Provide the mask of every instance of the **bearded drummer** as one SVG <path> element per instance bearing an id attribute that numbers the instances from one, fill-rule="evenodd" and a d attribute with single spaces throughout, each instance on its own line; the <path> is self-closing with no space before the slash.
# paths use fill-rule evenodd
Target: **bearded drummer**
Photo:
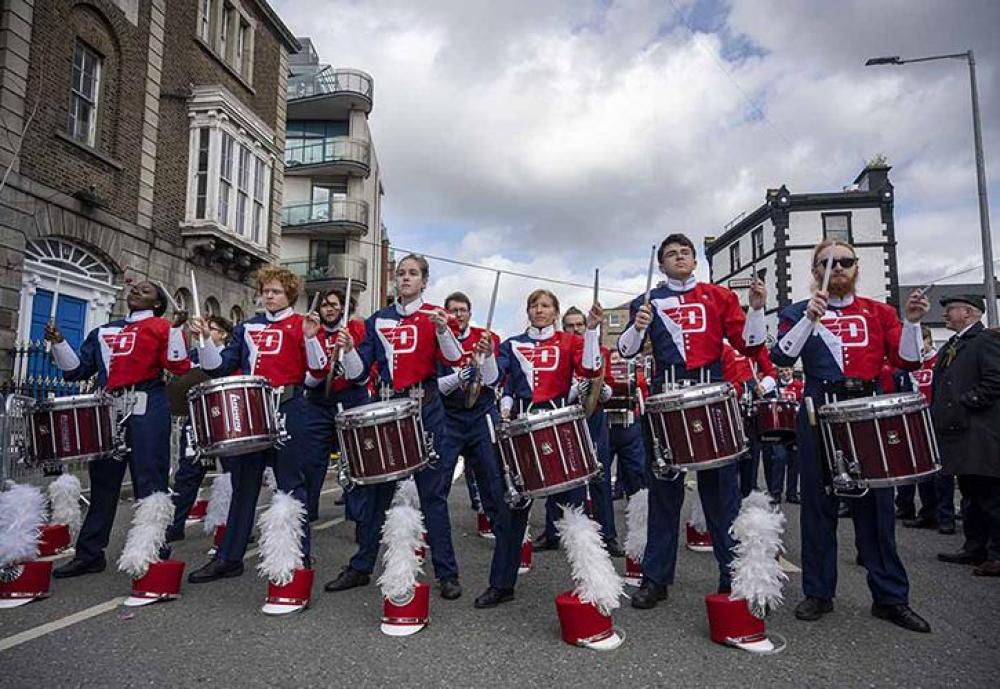
<path id="1" fill-rule="evenodd" d="M 694 275 L 697 261 L 694 243 L 684 234 L 670 234 L 658 247 L 657 258 L 667 280 L 650 291 L 648 304 L 643 294 L 630 304 L 630 323 L 618 340 L 619 353 L 628 359 L 638 354 L 647 338 L 651 341 L 654 360 L 650 394 L 662 392 L 667 384 L 722 382 L 722 360 L 724 338 L 743 354 L 751 355 L 764 343 L 766 332 L 764 318 L 765 290 L 762 281 L 754 280 L 749 295 L 749 315 L 744 314 L 736 294 L 723 286 L 698 282 Z M 653 445 L 648 422 L 643 421 L 649 491 L 647 546 L 642 560 L 643 576 L 641 585 L 632 598 L 632 606 L 641 609 L 653 608 L 668 596 L 668 586 L 674 582 L 680 513 L 684 497 L 684 482 L 681 478 L 659 479 L 651 474 Z M 729 592 L 733 541 L 729 531 L 740 505 L 737 464 L 697 472 L 699 491 L 719 568 L 719 592 Z"/>
<path id="2" fill-rule="evenodd" d="M 197 349 L 202 369 L 215 379 L 231 375 L 238 369 L 248 375 L 265 377 L 275 390 L 281 389 L 279 413 L 283 414 L 290 440 L 276 448 L 242 455 L 229 462 L 233 493 L 223 541 L 212 560 L 189 575 L 188 580 L 194 584 L 240 576 L 244 570 L 243 560 L 253 526 L 257 501 L 266 464 L 272 463 L 278 489 L 289 494 L 305 506 L 307 501 L 303 447 L 307 441 L 307 410 L 302 388 L 308 373 L 315 379 L 325 379 L 329 366 L 328 358 L 320 338 L 321 324 L 317 314 L 302 315 L 294 312 L 293 306 L 302 289 L 302 279 L 284 267 L 269 265 L 257 271 L 257 285 L 265 311 L 238 324 L 229 343 L 220 351 L 211 344 L 208 323 L 202 318 L 192 318 L 191 334 L 205 336 L 205 344 Z M 303 525 L 302 552 L 306 568 L 310 560 L 310 530 L 307 518 Z"/>
<path id="3" fill-rule="evenodd" d="M 779 339 L 771 353 L 777 366 L 791 366 L 800 358 L 805 375 L 805 400 L 817 409 L 826 403 L 878 394 L 877 381 L 885 360 L 898 369 L 913 370 L 919 368 L 921 340 L 920 321 L 929 310 L 929 303 L 919 290 L 911 294 L 905 305 L 905 323 L 901 323 L 892 306 L 855 294 L 859 271 L 856 252 L 850 244 L 837 240 L 825 240 L 815 247 L 812 258 L 815 294 L 782 310 L 779 319 Z M 805 596 L 794 613 L 799 620 L 814 621 L 832 612 L 837 580 L 837 497 L 824 490 L 828 480 L 820 443 L 805 408 L 799 415 L 798 438 L 802 506 L 801 515 L 803 586 Z M 872 614 L 913 632 L 930 632 L 929 624 L 909 608 L 909 582 L 895 545 L 893 488 L 871 488 L 864 496 L 848 498 L 860 563 L 868 570 L 867 580 L 873 597 Z M 828 291 L 820 290 L 827 266 L 831 266 Z"/>
<path id="4" fill-rule="evenodd" d="M 445 310 L 424 301 L 423 296 L 429 277 L 429 265 L 424 257 L 410 253 L 399 262 L 396 269 L 396 303 L 380 310 L 367 319 L 365 339 L 357 348 L 348 333 L 340 332 L 338 343 L 344 352 L 343 363 L 346 378 L 356 381 L 363 380 L 374 362 L 378 365 L 382 397 L 420 399 L 423 428 L 430 436 L 436 459 L 417 472 L 414 476 L 425 521 L 434 572 L 440 586 L 440 595 L 447 600 L 457 599 L 462 593 L 451 533 L 448 499 L 456 458 L 444 455 L 445 413 L 439 389 L 437 363 L 458 366 L 463 358 L 463 349 L 450 327 L 449 316 Z M 378 555 L 382 526 L 396 488 L 396 480 L 355 487 L 363 492 L 365 503 L 358 550 L 338 577 L 325 585 L 326 591 L 340 591 L 368 584 Z M 496 360 L 489 339 L 481 339 L 483 382 L 489 386 L 497 381 Z"/>
<path id="5" fill-rule="evenodd" d="M 116 397 L 124 395 L 134 403 L 125 424 L 125 438 L 129 451 L 124 457 L 87 462 L 91 489 L 90 504 L 78 536 L 75 558 L 53 571 L 55 578 L 66 578 L 104 571 L 106 567 L 104 551 L 108 544 L 126 468 L 130 473 L 134 495 L 137 500 L 158 492 L 167 493 L 170 464 L 170 410 L 163 378 L 163 370 L 181 376 L 190 370 L 191 364 L 181 327 L 187 318 L 186 312 L 175 310 L 172 323 L 162 317 L 171 301 L 166 292 L 156 284 L 143 281 L 132 286 L 126 298 L 129 313 L 124 319 L 112 321 L 91 331 L 77 354 L 53 323 L 46 326 L 45 337 L 52 345 L 52 353 L 66 381 L 84 381 L 97 374 L 97 386 Z"/>
<path id="6" fill-rule="evenodd" d="M 371 402 L 367 377 L 359 381 L 348 380 L 344 375 L 343 365 L 339 363 L 340 351 L 337 343 L 343 320 L 345 303 L 349 309 L 346 327 L 355 347 L 361 344 L 365 336 L 365 324 L 363 320 L 352 317 L 356 303 L 352 296 L 348 302 L 342 291 L 330 289 L 320 295 L 318 314 L 323 327 L 320 333 L 331 367 L 327 377 L 318 378 L 307 372 L 305 381 L 307 406 L 307 441 L 301 448 L 304 458 L 308 518 L 312 522 L 318 518 L 320 496 L 329 466 L 330 453 L 337 445 L 335 419 L 339 411 L 353 408 Z M 360 519 L 361 494 L 351 490 L 345 496 L 345 517 L 357 523 Z"/>
<path id="7" fill-rule="evenodd" d="M 527 313 L 530 325 L 525 333 L 511 337 L 501 344 L 498 359 L 499 374 L 504 380 L 504 396 L 501 401 L 501 415 L 505 420 L 537 410 L 546 410 L 566 406 L 575 377 L 592 380 L 600 376 L 601 368 L 599 328 L 603 312 L 599 303 L 593 305 L 586 319 L 586 331 L 584 336 L 556 329 L 560 310 L 558 298 L 549 290 L 538 288 L 527 297 Z M 491 576 L 491 585 L 475 602 L 476 608 L 489 608 L 513 600 L 522 543 L 527 527 L 530 505 L 522 509 L 512 509 L 501 500 L 498 510 L 509 512 L 511 528 L 507 534 L 497 534 L 493 557 L 492 571 L 500 573 L 496 580 Z M 587 488 L 580 486 L 554 495 L 557 505 L 583 507 Z"/>

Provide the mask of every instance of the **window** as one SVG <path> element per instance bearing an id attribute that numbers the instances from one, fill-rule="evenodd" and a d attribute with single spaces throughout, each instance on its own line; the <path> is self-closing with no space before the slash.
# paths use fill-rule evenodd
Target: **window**
<path id="1" fill-rule="evenodd" d="M 101 71 L 101 58 L 97 53 L 82 42 L 77 39 L 74 51 L 69 116 L 69 135 L 74 139 L 91 147 L 95 146 Z"/>
<path id="2" fill-rule="evenodd" d="M 210 133 L 207 127 L 199 130 L 198 141 L 198 151 L 196 193 L 196 213 L 198 217 L 205 217 L 208 195 L 208 175 L 210 140 Z"/>
<path id="3" fill-rule="evenodd" d="M 350 129 L 348 120 L 326 121 L 311 121 L 304 120 L 288 122 L 286 141 L 286 161 L 299 164 L 312 164 L 322 162 L 326 159 L 328 139 L 341 136 L 349 136 Z"/>
<path id="4" fill-rule="evenodd" d="M 264 209 L 266 200 L 265 196 L 266 190 L 270 187 L 267 183 L 267 167 L 261 159 L 255 157 L 255 177 L 253 201 L 253 214 L 252 241 L 256 244 L 260 244 L 263 231 L 265 224 Z"/>
<path id="5" fill-rule="evenodd" d="M 251 154 L 249 148 L 239 144 L 239 159 L 236 215 L 235 230 L 241 236 L 247 233 L 247 215 L 248 211 L 251 173 Z"/>
<path id="6" fill-rule="evenodd" d="M 730 256 L 730 271 L 734 272 L 740 269 L 741 266 L 740 247 L 738 242 L 730 246 L 729 250 Z"/>
<path id="7" fill-rule="evenodd" d="M 244 10 L 239 0 L 200 0 L 198 7 L 198 37 L 213 54 L 233 71 L 247 81 L 251 79 L 252 67 L 254 22 Z"/>
<path id="8" fill-rule="evenodd" d="M 204 316 L 217 316 L 221 315 L 221 309 L 219 301 L 214 297 L 211 296 L 206 299 L 204 306 Z"/>
<path id="9" fill-rule="evenodd" d="M 347 254 L 346 238 L 342 237 L 338 237 L 325 240 L 310 241 L 310 268 L 315 269 L 326 269 L 330 267 L 330 254 Z"/>
<path id="10" fill-rule="evenodd" d="M 764 231 L 763 227 L 759 227 L 752 231 L 751 240 L 752 238 L 752 255 L 754 260 L 758 260 L 764 255 Z"/>
<path id="11" fill-rule="evenodd" d="M 199 37 L 206 42 L 210 42 L 212 34 L 211 30 L 215 4 L 214 0 L 201 0 L 199 12 Z"/>
<path id="12" fill-rule="evenodd" d="M 234 140 L 228 133 L 222 133 L 222 149 L 220 167 L 219 202 L 218 219 L 222 225 L 229 225 L 229 211 L 232 186 L 233 150 Z"/>
<path id="13" fill-rule="evenodd" d="M 230 309 L 229 320 L 235 325 L 241 323 L 245 318 L 243 310 L 239 306 L 235 305 Z"/>
<path id="14" fill-rule="evenodd" d="M 822 213 L 823 235 L 825 239 L 835 239 L 847 242 L 851 242 L 851 213 Z"/>
<path id="15" fill-rule="evenodd" d="M 622 326 L 622 319 L 621 314 L 617 313 L 609 313 L 609 328 L 618 328 Z"/>

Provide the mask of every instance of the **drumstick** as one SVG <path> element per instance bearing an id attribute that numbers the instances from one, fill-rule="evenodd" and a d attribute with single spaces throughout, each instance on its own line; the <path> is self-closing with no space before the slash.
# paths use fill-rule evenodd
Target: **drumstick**
<path id="1" fill-rule="evenodd" d="M 831 252 L 828 256 L 825 265 L 824 275 L 821 288 L 821 291 L 826 292 L 828 288 L 829 281 L 831 276 L 833 262 L 834 258 L 832 248 Z"/>
<path id="2" fill-rule="evenodd" d="M 650 295 L 652 284 L 654 265 L 656 254 L 656 245 L 653 245 L 651 251 L 647 276 L 646 288 L 644 300 L 644 304 L 649 304 L 650 300 Z"/>
<path id="3" fill-rule="evenodd" d="M 61 271 L 56 268 L 56 280 L 54 289 L 52 295 L 52 302 L 50 308 L 49 324 L 56 326 L 57 306 L 60 291 L 61 279 Z M 47 353 L 51 348 L 51 343 L 46 340 L 45 347 Z"/>
<path id="4" fill-rule="evenodd" d="M 599 268 L 595 268 L 594 279 L 594 288 L 593 303 L 595 304 L 599 303 Z"/>
<path id="5" fill-rule="evenodd" d="M 321 294 L 321 290 L 317 290 L 315 293 L 311 303 L 307 312 L 307 315 L 316 312 L 319 305 L 319 301 Z"/>
<path id="6" fill-rule="evenodd" d="M 498 290 L 501 273 L 497 270 L 496 274 L 489 307 L 486 324 L 486 331 L 491 331 L 492 324 L 494 316 L 498 293 Z"/>
<path id="7" fill-rule="evenodd" d="M 352 278 L 348 276 L 344 295 L 344 303 L 341 304 L 342 311 L 340 320 L 339 329 L 343 330 L 347 329 L 350 313 L 350 306 L 352 283 Z M 331 364 L 326 381 L 326 394 L 329 395 L 332 389 L 334 378 L 334 366 Z M 342 362 L 343 358 L 343 351 L 338 345 L 335 345 L 335 357 L 337 362 Z M 349 331 L 347 336 L 351 337 Z"/>
<path id="8" fill-rule="evenodd" d="M 190 273 L 191 281 L 193 308 L 194 314 L 196 318 L 201 319 L 201 310 L 196 279 L 195 272 L 192 268 Z M 204 349 L 205 343 L 203 333 L 199 333 L 199 347 Z"/>
<path id="9" fill-rule="evenodd" d="M 151 280 L 154 284 L 161 288 L 166 295 L 171 306 L 174 311 L 182 310 L 177 302 L 171 293 L 161 281 L 157 280 Z"/>

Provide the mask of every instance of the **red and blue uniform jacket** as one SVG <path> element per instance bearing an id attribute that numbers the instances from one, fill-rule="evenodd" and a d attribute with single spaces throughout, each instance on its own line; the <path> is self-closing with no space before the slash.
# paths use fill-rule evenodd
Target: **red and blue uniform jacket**
<path id="1" fill-rule="evenodd" d="M 234 329 L 232 338 L 220 353 L 222 361 L 221 365 L 212 369 L 205 368 L 205 372 L 214 377 L 229 376 L 240 370 L 246 374 L 266 377 L 274 387 L 288 386 L 300 386 L 304 384 L 307 371 L 315 378 L 324 378 L 329 368 L 328 359 L 323 355 L 319 366 L 310 367 L 307 358 L 307 344 L 302 328 L 304 316 L 288 309 L 276 315 L 259 314 L 237 325 Z"/>
<path id="2" fill-rule="evenodd" d="M 475 405 L 470 409 L 465 409 L 465 391 L 459 386 L 449 393 L 443 396 L 444 405 L 450 416 L 457 416 L 470 421 L 478 419 L 496 407 L 496 396 L 494 387 L 483 385 L 478 399 Z M 464 333 L 460 333 L 457 337 L 463 352 L 461 360 L 454 366 L 447 366 L 438 362 L 438 379 L 457 373 L 474 362 L 474 346 L 482 337 L 484 329 L 470 325 Z M 500 341 L 496 334 L 492 332 L 491 337 L 493 342 L 494 356 L 498 356 Z"/>
<path id="3" fill-rule="evenodd" d="M 91 331 L 81 346 L 78 358 L 80 363 L 73 369 L 64 371 L 64 378 L 68 381 L 86 380 L 97 373 L 97 384 L 110 392 L 161 380 L 164 369 L 178 376 L 190 371 L 191 363 L 181 328 L 172 328 L 169 320 L 149 314 L 132 314 L 129 318 L 112 321 Z"/>
<path id="4" fill-rule="evenodd" d="M 793 379 L 788 384 L 782 385 L 779 380 L 779 395 L 782 399 L 795 402 L 801 402 L 803 395 L 803 382 L 797 379 Z"/>
<path id="5" fill-rule="evenodd" d="M 517 335 L 504 341 L 499 350 L 498 367 L 501 378 L 505 378 L 505 395 L 510 396 L 525 407 L 529 404 L 539 405 L 546 403 L 558 404 L 564 401 L 572 385 L 574 376 L 581 378 L 596 378 L 600 376 L 600 370 L 586 368 L 583 361 L 584 341 L 581 336 L 563 331 L 553 331 L 551 335 L 541 339 L 535 339 L 528 333 Z"/>
<path id="6" fill-rule="evenodd" d="M 922 360 L 919 368 L 911 371 L 895 371 L 895 390 L 902 392 L 911 391 L 921 392 L 928 404 L 932 402 L 933 379 L 934 369 L 939 354 L 935 352 Z"/>
<path id="7" fill-rule="evenodd" d="M 334 378 L 330 384 L 328 395 L 326 379 L 317 379 L 307 373 L 306 380 L 310 400 L 331 405 L 341 404 L 354 406 L 369 398 L 369 381 L 367 377 L 359 381 L 348 380 L 342 375 Z M 335 363 L 336 344 L 341 328 L 330 330 L 324 327 L 318 336 L 321 340 L 331 367 Z M 347 324 L 347 330 L 351 337 L 355 347 L 359 347 L 365 338 L 365 322 L 361 319 L 350 319 Z"/>

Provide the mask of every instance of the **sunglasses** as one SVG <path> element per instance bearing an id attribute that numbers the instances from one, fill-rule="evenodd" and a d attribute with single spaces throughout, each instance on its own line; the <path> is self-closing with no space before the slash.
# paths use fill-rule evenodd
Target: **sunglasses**
<path id="1" fill-rule="evenodd" d="M 849 269 L 856 265 L 857 259 L 853 257 L 845 257 L 843 258 L 835 258 L 830 261 L 831 269 L 835 266 L 839 266 L 845 269 Z M 816 261 L 815 267 L 825 267 L 826 260 Z"/>

